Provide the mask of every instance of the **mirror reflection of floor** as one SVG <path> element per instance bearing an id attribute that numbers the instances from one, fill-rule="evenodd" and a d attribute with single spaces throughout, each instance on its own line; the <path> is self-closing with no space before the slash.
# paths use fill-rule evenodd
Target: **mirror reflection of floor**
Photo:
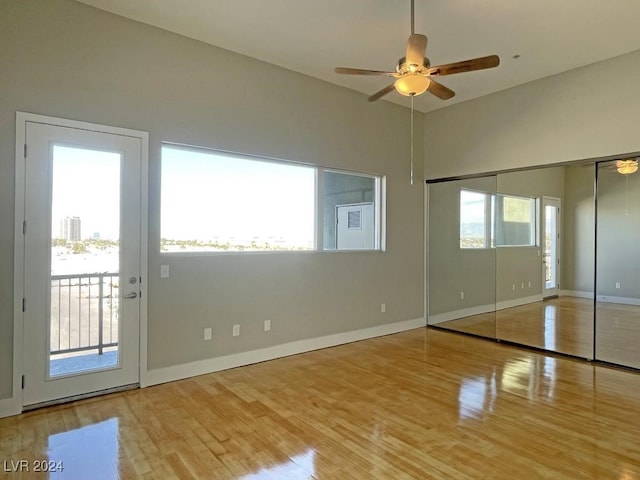
<path id="1" fill-rule="evenodd" d="M 593 300 L 573 297 L 557 297 L 496 312 L 496 328 L 497 338 L 504 340 L 553 351 L 577 356 L 585 358 L 593 358 Z"/>
<path id="2" fill-rule="evenodd" d="M 573 297 L 558 297 L 502 310 L 445 322 L 437 326 L 461 332 L 493 338 L 586 358 L 593 358 L 593 300 Z"/>
<path id="3" fill-rule="evenodd" d="M 459 332 L 471 334 L 489 338 L 496 338 L 496 333 L 495 322 L 496 312 L 490 312 L 481 314 L 469 316 L 440 323 L 437 324 L 438 327 Z"/>
<path id="4" fill-rule="evenodd" d="M 614 303 L 596 302 L 596 351 L 598 359 L 609 362 L 640 369 L 640 306 Z"/>

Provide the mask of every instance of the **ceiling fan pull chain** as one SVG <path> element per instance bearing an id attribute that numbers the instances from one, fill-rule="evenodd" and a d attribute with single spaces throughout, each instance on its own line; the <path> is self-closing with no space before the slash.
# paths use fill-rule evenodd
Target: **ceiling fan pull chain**
<path id="1" fill-rule="evenodd" d="M 410 136 L 410 185 L 414 185 L 414 96 L 416 95 L 411 95 L 411 112 L 410 129 L 411 131 Z"/>

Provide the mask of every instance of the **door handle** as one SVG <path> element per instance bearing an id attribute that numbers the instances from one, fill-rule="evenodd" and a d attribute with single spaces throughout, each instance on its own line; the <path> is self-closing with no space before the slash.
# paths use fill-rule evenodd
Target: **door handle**
<path id="1" fill-rule="evenodd" d="M 137 298 L 138 295 L 137 292 L 130 292 L 123 297 L 126 299 L 133 299 Z"/>

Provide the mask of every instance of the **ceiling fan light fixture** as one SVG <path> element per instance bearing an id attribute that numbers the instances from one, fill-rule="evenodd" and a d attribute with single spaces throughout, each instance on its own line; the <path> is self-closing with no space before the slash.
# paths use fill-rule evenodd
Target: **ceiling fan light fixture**
<path id="1" fill-rule="evenodd" d="M 423 94 L 428 88 L 430 84 L 430 79 L 427 77 L 417 73 L 409 73 L 397 79 L 394 85 L 397 91 L 404 96 L 413 96 Z"/>
<path id="2" fill-rule="evenodd" d="M 637 159 L 629 159 L 625 160 L 618 160 L 616 163 L 617 170 L 619 174 L 628 175 L 634 173 L 638 171 L 638 163 Z"/>

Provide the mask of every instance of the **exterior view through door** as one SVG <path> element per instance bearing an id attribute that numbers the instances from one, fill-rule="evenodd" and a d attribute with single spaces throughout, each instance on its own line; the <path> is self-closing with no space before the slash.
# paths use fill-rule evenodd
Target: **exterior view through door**
<path id="1" fill-rule="evenodd" d="M 23 247 L 24 251 L 23 272 L 24 279 L 23 306 L 23 407 L 35 406 L 139 383 L 139 348 L 142 271 L 143 206 L 142 201 L 143 169 L 147 138 L 146 133 L 18 113 L 18 131 L 24 130 L 24 187 L 15 193 L 24 197 Z"/>
<path id="2" fill-rule="evenodd" d="M 560 199 L 549 197 L 543 197 L 542 241 L 543 253 L 543 295 L 545 298 L 559 295 L 560 247 Z"/>

